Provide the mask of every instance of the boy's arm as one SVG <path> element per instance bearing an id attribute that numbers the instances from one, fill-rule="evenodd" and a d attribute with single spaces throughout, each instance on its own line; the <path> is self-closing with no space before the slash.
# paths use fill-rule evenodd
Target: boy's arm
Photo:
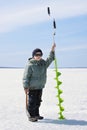
<path id="1" fill-rule="evenodd" d="M 27 64 L 24 71 L 23 78 L 23 85 L 24 89 L 29 89 L 29 82 L 32 72 L 31 66 Z"/>
<path id="2" fill-rule="evenodd" d="M 52 46 L 51 51 L 54 52 L 55 52 L 56 43 L 55 45 L 55 42 Z"/>
<path id="3" fill-rule="evenodd" d="M 50 67 L 49 66 L 55 58 L 55 49 L 56 45 L 55 42 L 52 46 L 51 51 L 49 56 L 46 60 L 46 67 Z"/>

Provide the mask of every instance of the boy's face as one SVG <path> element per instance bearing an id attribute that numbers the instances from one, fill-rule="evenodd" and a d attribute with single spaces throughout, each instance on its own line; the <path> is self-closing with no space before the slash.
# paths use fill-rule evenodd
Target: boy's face
<path id="1" fill-rule="evenodd" d="M 34 55 L 34 59 L 38 61 L 42 58 L 42 54 L 39 52 L 38 52 Z"/>

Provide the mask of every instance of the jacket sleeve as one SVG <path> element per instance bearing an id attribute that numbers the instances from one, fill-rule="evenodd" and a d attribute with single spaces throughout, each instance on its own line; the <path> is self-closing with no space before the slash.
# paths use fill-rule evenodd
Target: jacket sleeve
<path id="1" fill-rule="evenodd" d="M 24 89 L 30 88 L 29 87 L 29 82 L 32 74 L 32 70 L 30 65 L 27 64 L 24 71 L 23 78 L 23 85 Z"/>
<path id="2" fill-rule="evenodd" d="M 51 51 L 48 58 L 46 60 L 46 66 L 48 69 L 49 66 L 55 58 L 55 52 Z"/>

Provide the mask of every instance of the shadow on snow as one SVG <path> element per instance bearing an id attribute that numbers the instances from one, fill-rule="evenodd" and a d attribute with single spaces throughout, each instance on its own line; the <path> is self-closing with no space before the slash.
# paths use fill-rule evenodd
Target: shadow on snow
<path id="1" fill-rule="evenodd" d="M 48 119 L 45 119 L 39 123 L 46 123 L 57 124 L 70 125 L 74 125 L 87 126 L 87 121 L 82 120 L 68 119 L 60 120 Z"/>

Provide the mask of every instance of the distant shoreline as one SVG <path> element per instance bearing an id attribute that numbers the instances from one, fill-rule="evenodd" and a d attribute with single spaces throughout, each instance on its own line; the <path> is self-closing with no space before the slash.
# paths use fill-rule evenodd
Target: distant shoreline
<path id="1" fill-rule="evenodd" d="M 87 67 L 59 67 L 59 69 L 87 69 Z M 24 69 L 24 67 L 0 67 L 0 69 Z M 52 67 L 50 68 L 49 66 L 49 69 L 55 69 Z"/>
<path id="2" fill-rule="evenodd" d="M 0 69 L 23 69 L 25 67 L 0 67 Z"/>

